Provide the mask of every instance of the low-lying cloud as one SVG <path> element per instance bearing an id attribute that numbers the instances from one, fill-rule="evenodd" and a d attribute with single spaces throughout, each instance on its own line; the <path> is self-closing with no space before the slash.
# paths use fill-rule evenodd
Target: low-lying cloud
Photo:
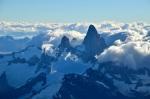
<path id="1" fill-rule="evenodd" d="M 123 23 L 103 22 L 105 23 L 95 24 L 94 25 L 97 29 L 99 33 L 105 39 L 106 43 L 109 47 L 102 53 L 98 56 L 98 60 L 101 62 L 114 61 L 122 63 L 126 66 L 130 67 L 135 69 L 141 67 L 146 67 L 150 66 L 150 36 L 149 38 L 150 25 L 142 23 L 135 23 L 129 24 Z M 11 35 L 15 37 L 23 36 L 25 37 L 29 35 L 33 37 L 34 38 L 30 40 L 34 45 L 34 43 L 49 44 L 52 46 L 58 46 L 60 43 L 61 39 L 63 36 L 67 36 L 71 42 L 72 46 L 76 46 L 81 44 L 86 34 L 86 32 L 90 23 L 82 24 L 83 23 L 73 24 L 54 24 L 48 23 L 50 24 L 39 23 L 41 24 L 18 23 L 0 22 L 0 35 L 4 36 L 9 35 Z M 37 38 L 39 40 L 40 37 L 40 41 L 36 42 Z M 35 37 L 33 36 L 38 35 L 40 36 Z M 41 35 L 38 34 L 43 34 Z"/>
<path id="2" fill-rule="evenodd" d="M 113 45 L 111 46 L 102 53 L 100 54 L 98 58 L 100 62 L 105 62 L 110 61 L 122 63 L 125 65 L 123 66 L 127 66 L 134 69 L 144 67 L 149 67 L 150 69 L 150 43 L 148 42 L 144 42 L 138 41 L 136 42 L 129 42 L 124 44 L 118 45 Z"/>

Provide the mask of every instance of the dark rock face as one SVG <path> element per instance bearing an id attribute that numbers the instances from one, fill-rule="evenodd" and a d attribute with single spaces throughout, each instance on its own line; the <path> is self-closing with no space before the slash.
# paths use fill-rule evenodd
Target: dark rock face
<path id="1" fill-rule="evenodd" d="M 145 92 L 146 93 L 136 91 L 136 89 L 142 86 L 147 86 L 149 85 L 144 85 L 142 81 L 140 80 L 138 80 L 140 78 L 136 78 L 136 75 L 139 74 L 139 71 L 134 71 L 125 67 L 121 68 L 118 67 L 118 63 L 117 66 L 115 63 L 111 62 L 105 62 L 107 63 L 103 63 L 99 64 L 99 68 L 96 70 L 91 68 L 87 69 L 85 73 L 83 74 L 69 74 L 65 75 L 63 80 L 62 85 L 59 91 L 54 95 L 53 99 L 150 99 L 150 95 Z M 127 84 L 135 84 L 135 86 L 136 87 L 130 90 L 130 91 L 132 95 L 127 96 L 121 93 L 117 86 L 113 83 L 115 83 L 114 80 L 120 81 L 125 83 Z M 133 80 L 137 79 L 137 80 L 136 84 L 134 83 L 136 82 L 132 82 Z M 147 72 L 149 71 L 145 70 L 143 71 Z M 120 75 L 120 77 L 119 77 L 115 75 Z M 144 75 L 144 72 L 140 72 L 143 73 Z M 121 63 L 120 65 L 122 65 Z"/>
<path id="2" fill-rule="evenodd" d="M 70 42 L 68 37 L 67 39 L 66 35 L 65 37 L 64 35 L 63 37 L 59 46 L 59 47 L 61 50 L 65 50 L 66 49 L 67 50 L 71 48 Z"/>
<path id="3" fill-rule="evenodd" d="M 8 85 L 5 73 L 3 73 L 0 78 L 0 99 L 17 99 L 22 96 L 25 95 L 29 94 L 30 92 L 30 96 L 29 97 L 36 93 L 36 91 L 32 90 L 34 86 L 38 83 L 42 82 L 42 85 L 40 86 L 43 86 L 43 88 L 46 83 L 46 75 L 45 73 L 41 73 L 34 78 L 33 77 L 30 81 L 26 82 L 26 84 L 18 88 L 14 88 Z M 27 98 L 30 99 L 32 98 Z"/>
<path id="4" fill-rule="evenodd" d="M 111 91 L 111 89 L 107 88 L 101 84 L 100 84 L 95 81 L 98 78 L 87 77 L 82 75 L 74 74 L 68 74 L 70 75 L 65 75 L 62 86 L 59 91 L 54 97 L 54 99 L 127 99 L 126 97 L 121 94 L 116 92 Z M 99 78 L 103 78 L 102 76 L 94 75 Z M 115 96 L 116 93 L 119 95 L 117 96 Z M 94 73 L 96 71 L 90 71 Z M 104 80 L 108 80 L 108 81 L 110 80 L 106 79 Z M 111 82 L 110 83 L 111 85 Z"/>
<path id="5" fill-rule="evenodd" d="M 9 85 L 7 81 L 6 75 L 4 72 L 0 77 L 0 99 L 15 99 L 11 97 L 14 93 L 12 93 L 16 90 L 12 87 L 10 86 Z"/>
<path id="6" fill-rule="evenodd" d="M 106 47 L 106 45 L 104 40 L 101 36 L 100 38 L 100 33 L 99 35 L 96 29 L 93 25 L 90 25 L 88 30 L 87 34 L 84 39 L 83 44 L 85 47 L 85 52 L 88 53 L 89 57 L 95 56 L 97 54 L 101 53 Z"/>

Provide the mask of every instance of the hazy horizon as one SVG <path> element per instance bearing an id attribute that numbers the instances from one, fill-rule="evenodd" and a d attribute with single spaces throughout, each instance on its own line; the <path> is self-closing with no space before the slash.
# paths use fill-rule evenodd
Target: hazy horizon
<path id="1" fill-rule="evenodd" d="M 125 1 L 117 0 L 81 0 L 83 1 L 77 0 L 72 1 L 70 0 L 61 0 L 63 1 L 55 0 L 5 0 L 0 0 L 0 13 L 1 13 L 0 17 L 0 21 L 9 21 L 18 22 L 22 21 L 29 22 L 43 22 L 60 23 L 89 22 L 94 22 L 98 23 L 99 22 L 110 21 L 123 22 L 127 23 L 136 22 L 143 22 L 150 23 L 149 16 L 150 18 L 150 12 L 149 14 L 150 6 L 150 1 L 148 0 L 123 0 Z"/>

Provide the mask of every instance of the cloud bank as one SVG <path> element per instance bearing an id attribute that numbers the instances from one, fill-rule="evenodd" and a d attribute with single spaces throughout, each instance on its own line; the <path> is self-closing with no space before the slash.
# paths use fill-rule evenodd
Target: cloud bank
<path id="1" fill-rule="evenodd" d="M 103 51 L 97 58 L 98 58 L 99 62 L 114 61 L 122 63 L 126 66 L 130 67 L 134 69 L 139 68 L 144 66 L 146 67 L 150 66 L 150 61 L 149 63 L 150 57 L 150 26 L 149 24 L 141 23 L 124 23 L 108 22 L 105 22 L 101 23 L 96 23 L 98 24 L 93 23 L 93 24 L 97 29 L 100 35 L 105 39 L 106 43 L 109 47 Z M 12 36 L 15 38 L 25 37 L 29 37 L 32 39 L 31 40 L 27 45 L 30 43 L 35 44 L 35 45 L 41 43 L 40 45 L 45 48 L 45 45 L 49 47 L 50 50 L 51 46 L 57 47 L 60 43 L 61 39 L 64 35 L 68 37 L 70 41 L 72 46 L 76 46 L 81 44 L 86 34 L 88 27 L 91 23 L 87 23 L 83 24 L 84 23 L 70 24 L 72 23 L 64 24 L 40 23 L 36 24 L 28 23 L 18 23 L 4 22 L 0 22 L 0 36 L 5 36 L 7 35 Z M 0 52 L 2 52 L 1 48 Z M 4 41 L 3 44 L 5 43 Z"/>
<path id="2" fill-rule="evenodd" d="M 149 65 L 150 67 L 150 43 L 148 42 L 142 42 L 138 41 L 140 42 L 129 42 L 125 44 L 115 45 L 110 46 L 110 47 L 103 52 L 98 58 L 100 62 L 112 61 L 122 63 L 125 65 L 123 66 L 127 66 L 131 68 L 135 69 L 143 67 L 149 67 L 150 69 Z"/>

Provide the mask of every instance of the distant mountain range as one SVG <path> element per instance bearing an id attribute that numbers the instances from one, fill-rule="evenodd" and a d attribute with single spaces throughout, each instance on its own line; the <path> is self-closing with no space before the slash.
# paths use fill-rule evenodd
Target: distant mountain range
<path id="1" fill-rule="evenodd" d="M 99 27 L 97 31 L 95 26 L 91 25 L 87 28 L 87 25 L 75 24 L 64 25 L 52 24 L 47 26 L 37 25 L 22 25 L 0 23 L 0 31 L 1 33 L 5 32 L 6 34 L 14 29 L 17 31 L 22 32 L 23 29 L 29 29 L 27 33 L 35 32 L 35 34 L 30 37 L 23 37 L 7 36 L 4 35 L 0 37 L 0 99 L 150 99 L 150 61 L 149 63 L 150 55 L 150 40 L 149 33 L 150 29 L 149 26 L 141 23 L 129 24 L 108 24 L 95 25 Z M 86 31 L 87 30 L 87 33 L 83 33 Z M 29 30 L 33 27 L 31 31 Z"/>

